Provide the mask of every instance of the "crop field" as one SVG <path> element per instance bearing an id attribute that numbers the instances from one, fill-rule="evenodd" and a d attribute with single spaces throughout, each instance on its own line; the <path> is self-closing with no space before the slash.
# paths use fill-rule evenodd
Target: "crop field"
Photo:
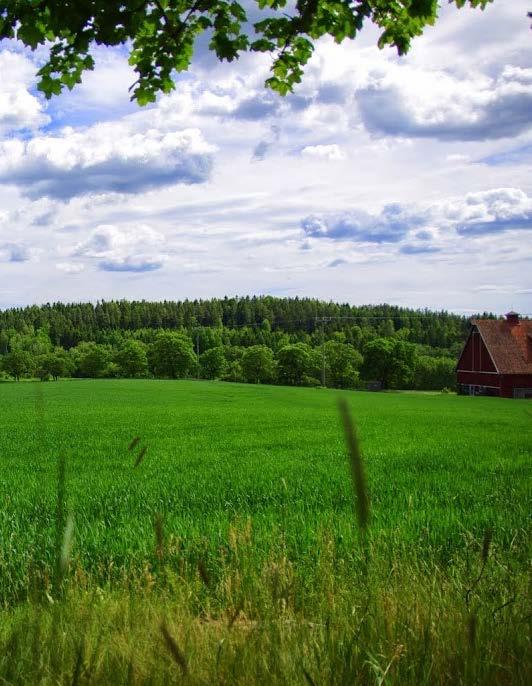
<path id="1" fill-rule="evenodd" d="M 0 383 L 0 683 L 380 684 L 525 683 L 530 679 L 529 528 L 532 443 L 532 408 L 528 402 L 427 393 L 367 393 L 186 381 L 69 380 L 52 383 Z M 338 397 L 346 398 L 359 435 L 370 506 L 368 530 L 359 528 L 348 452 L 338 409 Z"/>

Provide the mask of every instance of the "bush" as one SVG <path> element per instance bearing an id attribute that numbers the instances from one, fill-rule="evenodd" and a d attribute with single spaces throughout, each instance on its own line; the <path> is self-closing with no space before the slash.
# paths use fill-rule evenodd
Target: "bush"
<path id="1" fill-rule="evenodd" d="M 243 383 L 245 381 L 241 365 L 239 361 L 235 360 L 227 365 L 226 371 L 222 379 L 226 381 Z"/>
<path id="2" fill-rule="evenodd" d="M 308 387 L 321 387 L 322 385 L 321 381 L 318 379 L 314 377 L 307 375 L 303 375 L 301 382 L 302 385 Z"/>

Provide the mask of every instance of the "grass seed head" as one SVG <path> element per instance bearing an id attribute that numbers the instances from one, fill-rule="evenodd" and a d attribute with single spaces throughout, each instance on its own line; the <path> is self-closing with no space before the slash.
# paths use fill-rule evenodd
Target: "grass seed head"
<path id="1" fill-rule="evenodd" d="M 356 499 L 356 505 L 358 524 L 361 532 L 365 532 L 369 522 L 369 499 L 367 493 L 366 482 L 361 452 L 356 429 L 351 419 L 348 404 L 344 397 L 339 399 L 339 409 L 343 425 L 350 464 L 354 492 Z"/>
<path id="2" fill-rule="evenodd" d="M 128 450 L 131 451 L 137 446 L 140 441 L 140 436 L 137 436 L 133 438 L 128 446 Z"/>
<path id="3" fill-rule="evenodd" d="M 210 585 L 210 576 L 207 570 L 205 563 L 203 559 L 198 560 L 198 569 L 199 575 L 205 585 L 208 586 Z"/>
<path id="4" fill-rule="evenodd" d="M 162 621 L 160 628 L 166 648 L 176 663 L 180 668 L 184 676 L 188 674 L 188 665 L 185 657 L 174 638 L 171 634 L 166 624 Z"/>

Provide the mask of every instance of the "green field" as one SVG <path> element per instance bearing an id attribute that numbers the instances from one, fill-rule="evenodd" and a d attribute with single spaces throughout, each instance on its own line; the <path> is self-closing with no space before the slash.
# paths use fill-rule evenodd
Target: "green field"
<path id="1" fill-rule="evenodd" d="M 525 604 L 528 575 L 532 414 L 528 402 L 427 393 L 369 393 L 184 381 L 80 381 L 0 384 L 0 601 L 4 620 L 0 629 L 0 676 L 8 683 L 127 683 L 304 683 L 525 683 L 530 674 L 527 659 L 530 608 Z M 368 536 L 362 541 L 357 527 L 348 459 L 337 407 L 339 394 L 347 398 L 359 433 L 372 507 Z M 164 618 L 178 644 L 160 634 L 159 624 Z M 62 462 L 66 468 L 63 487 L 57 473 Z M 42 645 L 42 656 L 35 658 L 35 640 Z M 127 449 L 135 435 L 141 438 L 134 450 Z M 65 565 L 56 565 L 62 547 Z M 143 447 L 145 456 L 134 466 Z"/>

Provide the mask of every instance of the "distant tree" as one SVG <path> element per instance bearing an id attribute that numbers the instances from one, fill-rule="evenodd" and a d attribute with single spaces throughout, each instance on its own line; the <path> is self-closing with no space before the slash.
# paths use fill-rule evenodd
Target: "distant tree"
<path id="1" fill-rule="evenodd" d="M 53 350 L 53 346 L 47 329 L 41 328 L 36 331 L 35 336 L 28 337 L 27 343 L 25 349 L 34 356 L 41 354 L 44 354 Z"/>
<path id="2" fill-rule="evenodd" d="M 416 366 L 417 352 L 415 345 L 399 339 L 394 342 L 394 366 L 393 373 L 390 380 L 391 387 L 396 388 L 413 388 L 415 371 Z"/>
<path id="3" fill-rule="evenodd" d="M 371 380 L 380 381 L 384 387 L 387 387 L 392 373 L 393 361 L 394 342 L 390 339 L 381 338 L 379 337 L 368 342 L 364 345 L 363 350 L 364 362 L 362 368 L 362 375 L 367 380 Z"/>
<path id="4" fill-rule="evenodd" d="M 4 355 L 5 354 L 9 351 L 10 337 L 7 331 L 3 330 L 0 330 L 0 355 Z"/>
<path id="5" fill-rule="evenodd" d="M 248 383 L 266 383 L 273 380 L 275 375 L 275 363 L 273 353 L 269 348 L 264 345 L 255 345 L 246 349 L 243 355 L 241 363 L 244 377 Z"/>
<path id="6" fill-rule="evenodd" d="M 224 348 L 221 346 L 208 349 L 200 355 L 200 364 L 201 376 L 206 379 L 217 379 L 223 376 L 227 367 L 227 363 L 224 352 Z"/>
<path id="7" fill-rule="evenodd" d="M 245 349 L 244 347 L 235 345 L 225 345 L 224 348 L 224 354 L 227 361 L 230 362 L 236 361 L 241 362 Z"/>
<path id="8" fill-rule="evenodd" d="M 34 367 L 34 360 L 30 353 L 24 350 L 16 349 L 3 356 L 2 361 L 2 369 L 8 374 L 18 381 L 23 377 L 29 376 L 33 373 Z"/>
<path id="9" fill-rule="evenodd" d="M 167 330 L 186 331 L 196 345 L 195 334 L 201 328 L 200 351 L 221 345 L 235 347 L 265 344 L 275 352 L 287 345 L 303 342 L 318 348 L 321 344 L 321 330 L 316 330 L 315 313 L 332 318 L 325 328 L 325 339 L 350 343 L 361 352 L 365 343 L 378 336 L 379 325 L 386 320 L 393 321 L 396 329 L 393 338 L 402 336 L 410 342 L 430 347 L 429 355 L 437 347 L 439 356 L 458 356 L 468 332 L 468 320 L 464 317 L 444 312 L 416 311 L 387 305 L 355 307 L 310 299 L 264 297 L 258 298 L 228 298 L 205 301 L 157 302 L 133 302 L 121 301 L 65 305 L 61 303 L 0 311 L 0 355 L 20 346 L 36 356 L 51 351 L 50 340 L 69 349 L 85 340 L 110 345 L 116 350 L 130 337 L 151 345 L 157 336 L 157 327 L 161 322 Z M 254 324 L 233 329 L 242 319 L 248 319 Z M 195 322 L 215 321 L 214 330 Z M 262 323 L 266 318 L 270 323 L 271 331 Z"/>
<path id="10" fill-rule="evenodd" d="M 186 377 L 195 371 L 197 367 L 197 359 L 194 352 L 191 339 L 182 333 L 164 332 L 158 334 L 157 338 L 150 348 L 148 354 L 149 365 L 152 372 L 155 376 L 162 378 L 179 378 Z"/>
<path id="11" fill-rule="evenodd" d="M 9 345 L 10 349 L 18 349 L 27 351 L 34 358 L 40 355 L 46 354 L 52 350 L 52 344 L 49 335 L 45 329 L 39 328 L 35 332 L 33 326 L 26 326 L 22 332 L 13 332 L 10 338 Z"/>
<path id="12" fill-rule="evenodd" d="M 288 385 L 301 385 L 304 376 L 310 375 L 312 364 L 312 349 L 307 344 L 301 343 L 287 345 L 280 349 L 277 354 L 278 372 L 279 380 Z"/>
<path id="13" fill-rule="evenodd" d="M 224 381 L 236 382 L 241 383 L 245 382 L 245 378 L 243 372 L 241 362 L 237 360 L 229 361 L 223 376 Z"/>
<path id="14" fill-rule="evenodd" d="M 381 382 L 384 388 L 407 388 L 412 387 L 416 363 L 416 347 L 412 344 L 402 340 L 393 338 L 382 338 L 378 337 L 366 343 L 363 349 L 363 355 L 364 361 L 361 369 L 363 377 L 367 380 L 377 380 Z"/>
<path id="15" fill-rule="evenodd" d="M 393 336 L 395 331 L 394 324 L 392 320 L 388 318 L 380 323 L 378 330 L 378 334 L 383 337 L 389 337 Z"/>
<path id="16" fill-rule="evenodd" d="M 326 366 L 326 376 L 327 384 L 339 388 L 352 388 L 356 386 L 359 376 L 359 369 L 362 365 L 363 359 L 362 355 L 354 348 L 349 345 L 332 340 L 325 343 L 323 347 Z"/>
<path id="17" fill-rule="evenodd" d="M 200 327 L 195 327 L 191 332 L 191 336 L 194 348 L 199 347 L 200 354 L 211 348 L 220 347 L 222 344 L 222 330 L 218 328 L 202 326 Z"/>
<path id="18" fill-rule="evenodd" d="M 105 378 L 122 378 L 123 376 L 122 371 L 119 365 L 111 359 L 106 365 L 103 371 L 101 376 Z"/>
<path id="19" fill-rule="evenodd" d="M 42 380 L 46 380 L 50 379 L 57 380 L 61 377 L 69 376 L 72 371 L 72 363 L 71 359 L 66 352 L 61 348 L 56 348 L 54 351 L 40 356 L 36 359 L 36 375 Z"/>
<path id="20" fill-rule="evenodd" d="M 105 371 L 111 360 L 111 355 L 109 347 L 91 342 L 82 342 L 75 347 L 71 352 L 75 373 L 76 376 L 88 378 L 100 378 L 105 376 Z"/>
<path id="21" fill-rule="evenodd" d="M 148 372 L 148 362 L 146 345 L 140 341 L 131 339 L 125 341 L 114 357 L 114 361 L 118 368 L 118 375 L 124 377 L 129 378 L 146 377 Z"/>
<path id="22" fill-rule="evenodd" d="M 445 357 L 433 357 L 425 355 L 419 355 L 416 360 L 415 377 L 414 385 L 416 389 L 423 390 L 440 390 L 444 388 L 454 388 L 456 384 L 456 359 Z"/>

